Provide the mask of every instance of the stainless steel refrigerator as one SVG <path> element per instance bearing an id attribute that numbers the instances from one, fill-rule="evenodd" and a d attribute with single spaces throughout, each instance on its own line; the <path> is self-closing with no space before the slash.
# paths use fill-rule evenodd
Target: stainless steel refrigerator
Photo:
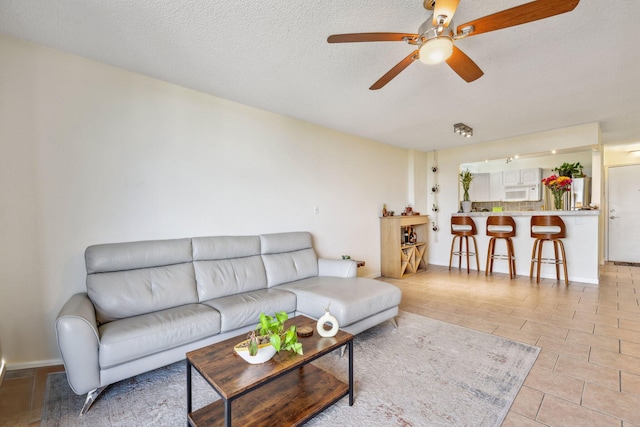
<path id="1" fill-rule="evenodd" d="M 571 209 L 577 209 L 584 208 L 588 207 L 591 202 L 591 177 L 585 177 L 583 178 L 572 178 L 571 189 Z"/>

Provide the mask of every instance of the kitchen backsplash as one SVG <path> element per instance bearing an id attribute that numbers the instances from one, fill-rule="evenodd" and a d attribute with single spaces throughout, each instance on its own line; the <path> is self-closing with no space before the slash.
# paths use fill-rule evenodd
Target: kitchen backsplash
<path id="1" fill-rule="evenodd" d="M 510 202 L 502 202 L 498 201 L 494 202 L 476 202 L 472 203 L 472 211 L 476 212 L 487 211 L 491 212 L 494 207 L 502 207 L 503 211 L 537 211 L 544 210 L 544 206 L 545 202 L 542 200 L 540 201 L 532 201 Z"/>

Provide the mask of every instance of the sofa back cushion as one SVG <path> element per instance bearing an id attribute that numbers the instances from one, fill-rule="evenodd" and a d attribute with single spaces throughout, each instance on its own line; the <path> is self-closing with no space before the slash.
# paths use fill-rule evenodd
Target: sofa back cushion
<path id="1" fill-rule="evenodd" d="M 87 292 L 96 309 L 96 318 L 100 324 L 119 319 L 152 312 L 176 306 L 197 302 L 196 282 L 192 264 L 191 239 L 177 239 L 94 245 L 85 250 L 85 257 L 87 272 Z"/>
<path id="2" fill-rule="evenodd" d="M 282 284 L 318 275 L 318 264 L 317 257 L 313 249 L 312 244 L 311 234 L 307 232 L 292 232 L 288 233 L 283 233 L 260 235 L 262 257 L 266 271 L 268 288 Z"/>
<path id="3" fill-rule="evenodd" d="M 192 239 L 195 276 L 197 284 L 198 297 L 200 302 L 222 297 L 267 288 L 266 274 L 260 254 L 260 240 L 258 236 L 220 236 L 218 237 L 201 237 Z"/>

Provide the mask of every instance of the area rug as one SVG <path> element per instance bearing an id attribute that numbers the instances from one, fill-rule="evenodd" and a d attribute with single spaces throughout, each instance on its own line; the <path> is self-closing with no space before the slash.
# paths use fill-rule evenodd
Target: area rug
<path id="1" fill-rule="evenodd" d="M 355 403 L 351 408 L 345 397 L 306 424 L 313 426 L 500 426 L 539 352 L 539 348 L 406 312 L 400 312 L 397 330 L 388 321 L 358 335 L 354 342 Z M 185 362 L 180 362 L 114 384 L 103 393 L 84 417 L 78 417 L 84 398 L 76 395 L 70 390 L 64 373 L 50 374 L 48 378 L 41 425 L 45 427 L 62 426 L 178 426 L 186 424 L 186 385 Z M 347 357 L 340 358 L 338 351 L 317 360 L 314 364 L 347 381 Z M 193 372 L 194 410 L 219 398 L 198 374 Z"/>

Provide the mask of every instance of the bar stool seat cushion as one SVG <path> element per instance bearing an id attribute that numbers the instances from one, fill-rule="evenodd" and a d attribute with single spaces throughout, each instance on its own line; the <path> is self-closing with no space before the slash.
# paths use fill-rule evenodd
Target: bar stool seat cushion
<path id="1" fill-rule="evenodd" d="M 487 227 L 487 231 L 491 232 L 500 233 L 506 233 L 511 232 L 513 228 L 511 226 L 495 225 L 488 225 Z"/>

